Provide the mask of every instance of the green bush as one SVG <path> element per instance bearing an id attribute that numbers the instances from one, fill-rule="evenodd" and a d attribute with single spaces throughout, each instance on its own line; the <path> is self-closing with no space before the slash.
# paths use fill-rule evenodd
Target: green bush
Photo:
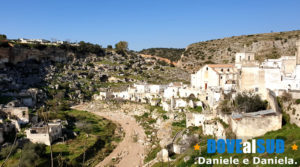
<path id="1" fill-rule="evenodd" d="M 12 150 L 11 154 L 12 156 L 15 152 L 16 154 L 17 149 L 17 145 L 10 145 L 8 146 L 7 146 L 1 149 L 0 153 L 0 157 L 1 159 L 5 159 L 9 153 L 10 151 L 11 150 Z"/>
<path id="2" fill-rule="evenodd" d="M 4 34 L 0 34 L 0 40 L 6 40 L 7 38 L 8 37 Z"/>
<path id="3" fill-rule="evenodd" d="M 40 144 L 26 143 L 23 148 L 22 151 L 22 155 L 20 161 L 20 165 L 23 167 L 29 167 L 36 166 L 40 160 L 42 158 L 46 156 L 46 145 L 42 144 Z"/>
<path id="4" fill-rule="evenodd" d="M 184 118 L 184 120 L 176 122 L 174 122 L 173 121 L 172 126 L 183 127 L 185 128 L 186 126 L 186 121 Z"/>
<path id="5" fill-rule="evenodd" d="M 118 42 L 116 45 L 115 43 L 116 52 L 120 54 L 124 55 L 127 50 L 128 52 L 128 42 L 124 41 L 122 41 Z"/>
<path id="6" fill-rule="evenodd" d="M 238 111 L 243 112 L 243 111 L 247 113 L 251 112 L 255 112 L 261 110 L 265 110 L 267 107 L 267 101 L 263 101 L 259 95 L 252 93 L 242 92 L 244 93 L 239 93 L 236 97 L 234 101 L 235 103 L 235 105 Z"/>
<path id="7" fill-rule="evenodd" d="M 296 100 L 295 101 L 296 104 L 300 104 L 300 99 L 298 99 Z"/>
<path id="8" fill-rule="evenodd" d="M 191 112 L 202 113 L 202 109 L 203 110 L 201 106 L 199 106 L 195 108 L 189 108 L 189 109 Z"/>
<path id="9" fill-rule="evenodd" d="M 140 53 L 149 55 L 156 56 L 169 59 L 170 60 L 174 62 L 177 62 L 180 58 L 185 49 L 177 48 L 150 48 L 148 49 L 144 49 L 139 52 Z"/>
<path id="10" fill-rule="evenodd" d="M 157 153 L 162 149 L 159 147 L 155 147 L 157 148 L 152 149 L 146 157 L 144 161 L 147 162 L 148 162 L 154 159 L 155 157 L 156 159 Z"/>

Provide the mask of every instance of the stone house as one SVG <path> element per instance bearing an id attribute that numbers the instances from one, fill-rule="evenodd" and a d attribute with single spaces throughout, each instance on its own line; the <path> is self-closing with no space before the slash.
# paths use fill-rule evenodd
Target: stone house
<path id="1" fill-rule="evenodd" d="M 32 127 L 29 129 L 25 130 L 27 138 L 32 142 L 35 143 L 40 143 L 44 144 L 49 145 L 54 141 L 62 137 L 62 125 L 60 122 L 57 122 L 53 123 L 48 123 L 49 129 L 49 134 L 47 130 L 47 125 L 43 123 Z"/>
<path id="2" fill-rule="evenodd" d="M 10 107 L 6 108 L 3 108 L 2 111 L 6 113 L 12 117 L 16 117 L 17 120 L 19 124 L 25 124 L 29 122 L 29 111 L 28 107 Z"/>
<path id="3" fill-rule="evenodd" d="M 111 92 L 99 92 L 99 95 L 96 95 L 96 93 L 93 97 L 93 99 L 98 100 L 104 100 L 109 99 L 114 97 L 113 93 Z"/>
<path id="4" fill-rule="evenodd" d="M 164 91 L 163 97 L 166 99 L 177 98 L 181 97 L 180 96 L 179 91 L 182 87 L 186 87 L 186 86 L 182 84 L 184 83 L 175 82 L 174 83 L 170 83 Z"/>
<path id="5" fill-rule="evenodd" d="M 186 113 L 186 127 L 195 126 L 203 126 L 205 121 L 214 119 L 216 116 L 214 114 L 210 113 L 202 112 L 204 113 L 196 113 L 188 112 L 190 113 Z"/>
<path id="6" fill-rule="evenodd" d="M 205 122 L 204 120 L 203 127 L 203 134 L 206 135 L 210 135 L 216 137 L 218 139 L 226 139 L 225 128 L 219 121 L 215 120 L 206 120 Z"/>

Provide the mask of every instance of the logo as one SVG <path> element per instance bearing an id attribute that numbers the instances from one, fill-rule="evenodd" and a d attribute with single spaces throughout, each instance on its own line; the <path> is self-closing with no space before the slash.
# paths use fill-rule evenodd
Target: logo
<path id="1" fill-rule="evenodd" d="M 227 153 L 264 153 L 266 152 L 270 154 L 273 153 L 283 153 L 284 151 L 284 140 L 280 139 L 265 139 L 267 140 L 261 139 L 253 139 L 252 142 L 244 142 L 243 143 L 241 139 L 229 139 L 223 140 L 225 139 L 220 139 L 216 141 L 213 139 L 208 139 L 207 144 L 207 153 L 225 153 L 227 150 Z"/>
<path id="2" fill-rule="evenodd" d="M 235 153 L 240 154 L 250 154 L 255 153 L 264 154 L 266 153 L 271 154 L 275 153 L 274 157 L 265 158 L 259 157 L 252 157 L 252 159 L 246 158 L 241 159 L 232 157 L 224 158 L 220 155 L 219 157 L 214 158 L 202 157 L 198 157 L 195 164 L 209 164 L 230 165 L 249 164 L 251 163 L 255 165 L 294 165 L 298 163 L 292 158 L 286 157 L 280 156 L 282 157 L 276 157 L 285 152 L 285 141 L 282 139 L 255 139 L 248 141 L 243 142 L 242 139 L 217 139 L 219 140 L 211 139 L 207 139 L 207 154 L 217 154 L 212 156 L 217 156 L 220 154 L 226 153 L 231 154 Z M 290 148 L 293 152 L 298 150 L 298 146 L 294 143 Z M 201 148 L 199 144 L 194 145 L 194 150 L 199 151 L 201 156 Z"/>

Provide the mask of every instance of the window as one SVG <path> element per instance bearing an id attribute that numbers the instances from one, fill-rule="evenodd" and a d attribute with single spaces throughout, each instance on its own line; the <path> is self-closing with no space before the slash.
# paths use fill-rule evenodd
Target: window
<path id="1" fill-rule="evenodd" d="M 206 100 L 208 100 L 208 96 L 206 96 Z"/>
<path id="2" fill-rule="evenodd" d="M 222 77 L 221 75 L 220 79 L 224 78 Z"/>
<path id="3" fill-rule="evenodd" d="M 257 93 L 259 90 L 259 88 L 256 87 L 255 90 Z"/>
<path id="4" fill-rule="evenodd" d="M 206 67 L 207 72 L 208 71 L 208 67 Z"/>
<path id="5" fill-rule="evenodd" d="M 248 61 L 250 61 L 250 56 L 248 56 Z"/>
<path id="6" fill-rule="evenodd" d="M 221 69 L 221 72 L 223 72 L 223 69 Z"/>
<path id="7" fill-rule="evenodd" d="M 229 70 L 231 69 L 227 69 L 227 72 L 231 71 Z"/>

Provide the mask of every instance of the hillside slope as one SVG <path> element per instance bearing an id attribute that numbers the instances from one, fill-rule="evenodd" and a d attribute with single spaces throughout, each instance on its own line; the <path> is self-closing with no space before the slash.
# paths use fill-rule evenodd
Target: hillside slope
<path id="1" fill-rule="evenodd" d="M 247 51 L 256 52 L 256 58 L 261 61 L 267 58 L 278 58 L 281 56 L 291 56 L 295 55 L 296 48 L 295 47 L 295 43 L 300 37 L 300 30 L 295 31 L 281 32 L 272 33 L 258 34 L 238 36 L 201 42 L 192 44 L 187 47 L 176 65 L 191 72 L 198 70 L 202 65 L 209 63 L 231 63 L 235 61 L 234 57 L 236 52 Z"/>
<path id="2" fill-rule="evenodd" d="M 180 58 L 183 52 L 184 52 L 184 48 L 150 48 L 148 49 L 144 49 L 139 52 L 141 54 L 150 55 L 164 58 L 168 59 L 173 62 L 177 62 Z"/>

